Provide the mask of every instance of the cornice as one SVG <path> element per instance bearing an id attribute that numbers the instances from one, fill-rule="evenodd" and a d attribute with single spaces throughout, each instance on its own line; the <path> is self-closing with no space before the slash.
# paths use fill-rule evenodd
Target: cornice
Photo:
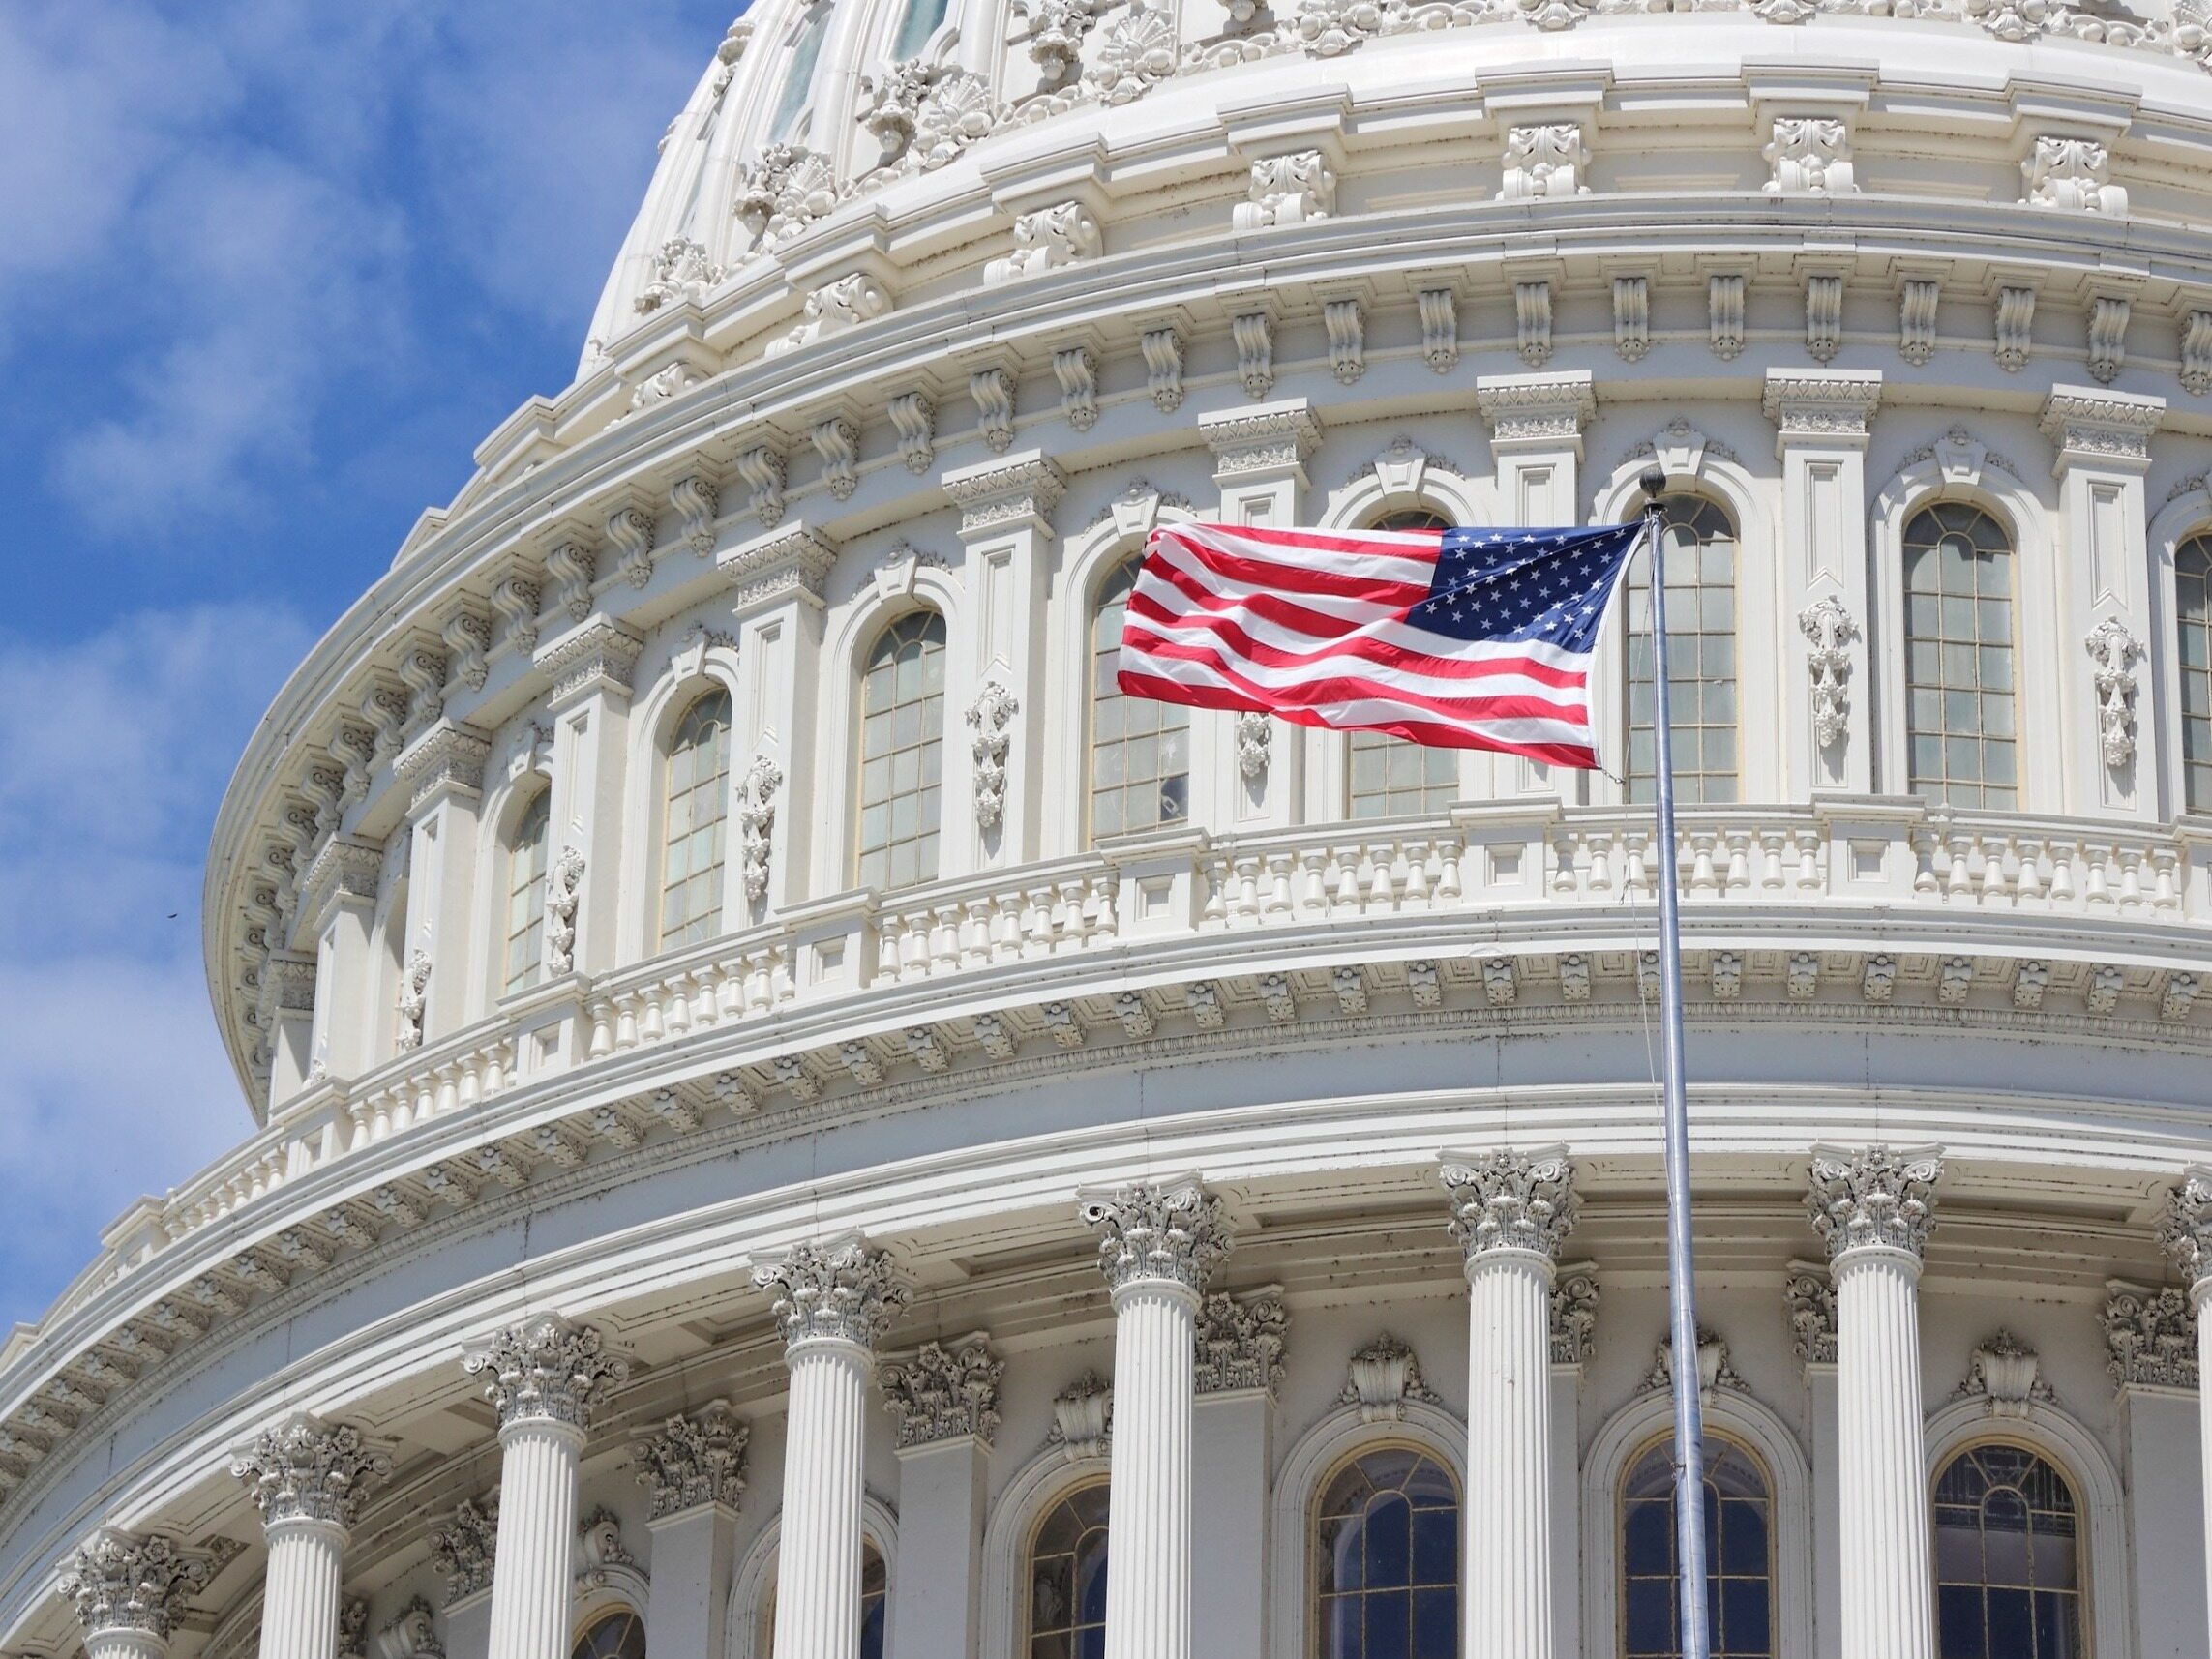
<path id="1" fill-rule="evenodd" d="M 1583 426 L 1597 410 L 1593 375 L 1589 370 L 1480 377 L 1476 383 L 1476 405 L 1491 428 L 1493 447 L 1578 441 Z"/>
<path id="2" fill-rule="evenodd" d="M 404 749 L 397 759 L 397 775 L 410 786 L 410 808 L 420 808 L 435 797 L 454 792 L 480 793 L 491 747 L 489 733 L 454 721 L 440 721 Z"/>
<path id="3" fill-rule="evenodd" d="M 2063 474 L 2071 465 L 2101 465 L 2139 474 L 2150 460 L 2149 444 L 2168 406 L 2162 398 L 2062 385 L 2053 388 L 2044 407 L 2039 428 L 2058 451 L 2053 471 Z"/>
<path id="4" fill-rule="evenodd" d="M 1065 491 L 1065 480 L 1060 469 L 1039 451 L 1034 450 L 1000 460 L 945 472 L 941 481 L 944 492 L 962 511 L 961 534 L 966 538 L 1026 526 L 1050 533 L 1050 516 Z"/>
<path id="5" fill-rule="evenodd" d="M 1767 370 L 1761 403 L 1763 413 L 1778 426 L 1778 455 L 1794 443 L 1810 441 L 1863 448 L 1868 440 L 1871 420 L 1880 402 L 1883 376 L 1877 371 L 1776 369 Z"/>
<path id="6" fill-rule="evenodd" d="M 732 607 L 740 615 L 794 596 L 819 605 L 825 580 L 836 556 L 837 547 L 802 522 L 792 522 L 720 552 L 715 569 L 733 593 Z"/>
<path id="7" fill-rule="evenodd" d="M 1265 404 L 1252 404 L 1199 417 L 1200 436 L 1215 458 L 1217 478 L 1297 470 L 1322 440 L 1322 422 L 1307 400 L 1301 398 Z"/>
<path id="8" fill-rule="evenodd" d="M 534 659 L 535 667 L 552 681 L 551 702 L 556 706 L 594 690 L 606 690 L 626 697 L 633 690 L 635 666 L 644 644 L 642 636 L 609 616 L 597 614 L 539 650 Z"/>

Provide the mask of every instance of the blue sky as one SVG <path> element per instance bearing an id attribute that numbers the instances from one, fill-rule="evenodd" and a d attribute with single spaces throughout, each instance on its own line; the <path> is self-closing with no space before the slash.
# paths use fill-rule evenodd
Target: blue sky
<path id="1" fill-rule="evenodd" d="M 739 0 L 0 0 L 0 529 L 8 599 L 0 617 L 0 1324 L 36 1318 L 97 1250 L 99 1232 L 135 1195 L 174 1186 L 252 1127 L 214 1033 L 200 966 L 197 900 L 208 828 L 237 754 L 284 676 L 315 637 L 384 566 L 423 506 L 446 501 L 466 478 L 474 444 L 523 398 L 567 384 L 603 278 L 649 177 L 658 136 L 711 56 Z"/>

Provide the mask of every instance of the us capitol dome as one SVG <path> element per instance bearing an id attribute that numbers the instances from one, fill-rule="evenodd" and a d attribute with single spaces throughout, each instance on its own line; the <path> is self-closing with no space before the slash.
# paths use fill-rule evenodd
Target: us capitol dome
<path id="1" fill-rule="evenodd" d="M 569 386 L 518 408 L 279 696 L 223 803 L 205 880 L 207 979 L 255 1130 L 215 1167 L 123 1215 L 55 1307 L 0 1349 L 0 1652 L 21 1659 L 1659 1659 L 1671 1654 L 1667 1378 L 1694 1363 L 1705 1394 L 1721 1659 L 2203 1659 L 2208 1644 L 2198 1301 L 2212 1289 L 2212 34 L 2198 0 L 764 0 L 732 28 L 673 123 Z M 1629 517 L 1660 468 L 1675 646 L 1701 1340 L 1667 1351 L 1659 1130 L 1649 565 L 1638 562 L 1595 675 L 1609 770 L 1592 774 L 1122 698 L 1111 671 L 1135 556 L 1151 527 L 1199 518 L 1274 526 L 1596 523 Z"/>

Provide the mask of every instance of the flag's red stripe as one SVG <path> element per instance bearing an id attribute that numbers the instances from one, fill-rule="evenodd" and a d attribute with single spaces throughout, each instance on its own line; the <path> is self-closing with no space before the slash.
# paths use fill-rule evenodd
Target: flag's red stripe
<path id="1" fill-rule="evenodd" d="M 1300 592 L 1394 608 L 1405 608 L 1428 597 L 1429 583 L 1405 580 L 1381 572 L 1360 575 L 1232 554 L 1211 547 L 1180 541 L 1175 546 L 1212 576 L 1263 592 Z M 1181 571 L 1181 565 L 1168 557 L 1164 548 L 1155 548 L 1140 569 L 1140 575 Z"/>

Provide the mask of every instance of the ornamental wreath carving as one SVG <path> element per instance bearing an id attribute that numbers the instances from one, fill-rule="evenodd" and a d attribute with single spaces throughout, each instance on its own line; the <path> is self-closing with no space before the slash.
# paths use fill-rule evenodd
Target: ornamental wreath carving
<path id="1" fill-rule="evenodd" d="M 977 827 L 985 832 L 999 828 L 1003 820 L 1008 781 L 1007 762 L 1011 743 L 1010 723 L 1019 709 L 1019 702 L 1001 683 L 987 680 L 964 717 L 975 734 L 971 741 L 974 811 Z"/>
<path id="2" fill-rule="evenodd" d="M 2135 756 L 2135 702 L 2137 685 L 2132 666 L 2143 653 L 2142 644 L 2121 621 L 2107 615 L 2089 632 L 2083 643 L 2094 664 L 2094 683 L 2097 694 L 2100 748 L 2107 766 L 2123 767 Z"/>
<path id="3" fill-rule="evenodd" d="M 1798 623 L 1808 644 L 1807 663 L 1811 681 L 1811 721 L 1817 745 L 1824 750 L 1841 741 L 1847 729 L 1848 702 L 1844 682 L 1852 665 L 1848 647 L 1858 637 L 1858 626 L 1838 599 L 1831 593 L 1813 602 L 1799 612 Z"/>
<path id="4" fill-rule="evenodd" d="M 769 756 L 757 756 L 740 782 L 738 810 L 743 885 L 748 899 L 758 904 L 766 896 L 770 884 L 773 833 L 776 816 L 776 797 L 785 780 L 782 770 Z"/>
<path id="5" fill-rule="evenodd" d="M 546 970 L 549 977 L 557 977 L 574 970 L 576 921 L 586 859 L 574 844 L 564 846 L 553 865 L 548 886 L 545 909 L 546 946 Z"/>

